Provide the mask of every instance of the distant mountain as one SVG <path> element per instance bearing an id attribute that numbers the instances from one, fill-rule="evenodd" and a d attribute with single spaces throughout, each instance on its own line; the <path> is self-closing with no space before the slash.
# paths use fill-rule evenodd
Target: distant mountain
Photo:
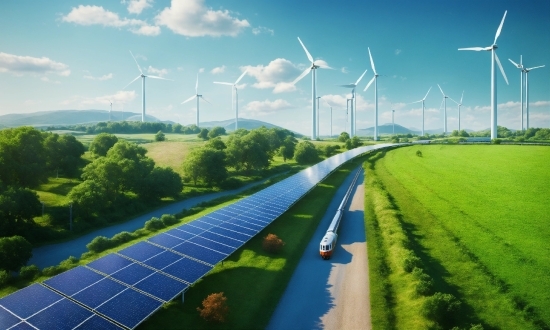
<path id="1" fill-rule="evenodd" d="M 393 126 L 390 122 L 385 124 L 381 125 L 378 126 L 378 134 L 393 134 Z M 395 124 L 395 134 L 419 134 L 419 132 L 415 131 L 412 130 L 398 124 Z M 357 135 L 362 136 L 372 136 L 374 133 L 374 127 L 368 127 L 370 128 L 361 129 L 357 129 Z"/>
<path id="2" fill-rule="evenodd" d="M 243 118 L 239 118 L 238 125 L 238 129 L 243 128 L 249 130 L 256 129 L 264 126 L 267 128 L 276 128 L 285 129 L 279 126 L 262 121 L 250 119 Z M 224 127 L 227 132 L 234 131 L 235 125 L 235 119 L 227 119 L 229 120 L 217 121 L 203 122 L 198 125 L 202 128 Z M 295 136 L 301 136 L 301 134 L 294 132 Z"/>

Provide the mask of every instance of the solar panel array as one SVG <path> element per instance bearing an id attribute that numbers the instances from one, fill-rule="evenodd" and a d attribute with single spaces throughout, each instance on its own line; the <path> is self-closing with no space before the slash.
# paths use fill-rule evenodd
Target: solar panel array
<path id="1" fill-rule="evenodd" d="M 79 266 L 51 278 L 41 283 L 36 283 L 0 299 L 0 329 L 117 329 L 124 328 L 133 329 L 155 312 L 165 303 L 173 299 L 206 274 L 218 263 L 230 255 L 281 215 L 335 169 L 349 160 L 370 150 L 382 148 L 389 145 L 379 145 L 359 148 L 336 155 L 237 202 L 208 214 L 198 219 L 157 235 L 124 249 L 98 259 L 84 266 Z"/>

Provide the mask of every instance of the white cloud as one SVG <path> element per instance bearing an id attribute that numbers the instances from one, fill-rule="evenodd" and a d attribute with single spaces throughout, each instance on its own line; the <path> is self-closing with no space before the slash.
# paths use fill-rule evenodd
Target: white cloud
<path id="1" fill-rule="evenodd" d="M 342 67 L 340 71 L 343 73 L 348 74 L 346 73 L 350 73 L 349 72 L 346 67 Z"/>
<path id="2" fill-rule="evenodd" d="M 272 36 L 274 35 L 274 31 L 275 30 L 271 29 L 265 27 L 259 26 L 252 29 L 252 33 L 255 35 L 258 35 L 262 33 L 270 34 Z"/>
<path id="3" fill-rule="evenodd" d="M 139 14 L 145 9 L 152 6 L 153 0 L 131 0 L 127 1 L 123 0 L 122 2 L 123 4 L 127 3 L 128 4 L 127 9 L 129 13 L 135 14 Z"/>
<path id="4" fill-rule="evenodd" d="M 224 73 L 226 68 L 225 64 L 220 67 L 216 67 L 211 70 L 211 74 L 217 74 Z"/>
<path id="5" fill-rule="evenodd" d="M 296 90 L 295 86 L 289 82 L 299 76 L 302 71 L 290 61 L 283 58 L 277 58 L 269 63 L 267 66 L 262 65 L 252 66 L 245 66 L 240 69 L 247 69 L 247 75 L 254 77 L 258 81 L 251 86 L 258 89 L 264 89 L 273 88 L 273 92 L 276 93 L 287 92 Z"/>
<path id="6" fill-rule="evenodd" d="M 54 73 L 61 76 L 70 76 L 70 71 L 67 65 L 59 62 L 56 62 L 46 57 L 39 58 L 28 56 L 21 56 L 0 52 L 0 72 L 9 72 L 17 75 L 21 75 L 26 73 L 39 74 L 45 74 Z"/>
<path id="7" fill-rule="evenodd" d="M 114 74 L 111 73 L 104 75 L 100 77 L 96 77 L 89 75 L 84 75 L 83 78 L 91 80 L 96 80 L 103 81 L 107 80 L 112 79 L 113 75 Z"/>
<path id="8" fill-rule="evenodd" d="M 150 36 L 155 36 L 160 34 L 160 28 L 157 26 L 152 26 L 142 20 L 134 19 L 120 18 L 118 14 L 107 10 L 100 6 L 95 6 L 81 5 L 77 7 L 73 7 L 70 13 L 62 17 L 62 21 L 86 26 L 97 25 L 101 25 L 107 27 L 113 27 L 118 28 L 127 27 L 132 33 Z"/>
<path id="9" fill-rule="evenodd" d="M 58 81 L 52 80 L 45 76 L 43 77 L 40 78 L 40 79 L 45 82 L 50 83 L 56 84 L 60 84 L 62 82 Z"/>
<path id="10" fill-rule="evenodd" d="M 401 49 L 396 49 L 395 51 L 395 55 L 399 55 L 402 51 Z"/>
<path id="11" fill-rule="evenodd" d="M 157 75 L 161 77 L 162 77 L 167 74 L 168 74 L 168 70 L 166 69 L 158 69 L 151 66 L 150 65 L 147 69 L 147 73 Z"/>
<path id="12" fill-rule="evenodd" d="M 247 20 L 240 20 L 232 16 L 228 10 L 214 10 L 205 6 L 204 0 L 171 0 L 171 6 L 166 8 L 159 13 L 155 19 L 157 25 L 165 26 L 175 33 L 186 36 L 191 37 L 212 36 L 216 37 L 223 36 L 236 36 L 246 28 L 251 27 Z"/>
<path id="13" fill-rule="evenodd" d="M 200 68 L 199 71 L 199 73 L 202 73 L 206 70 L 204 68 Z"/>
<path id="14" fill-rule="evenodd" d="M 265 101 L 253 101 L 248 103 L 245 108 L 249 114 L 254 115 L 265 115 L 293 108 L 292 105 L 285 100 L 279 99 L 272 101 L 266 99 Z"/>
<path id="15" fill-rule="evenodd" d="M 135 91 L 119 91 L 114 94 L 95 97 L 90 97 L 74 96 L 69 99 L 65 100 L 60 103 L 63 105 L 75 105 L 79 107 L 88 107 L 96 105 L 109 105 L 111 101 L 114 104 L 124 104 L 133 101 L 136 97 Z"/>
<path id="16" fill-rule="evenodd" d="M 146 56 L 139 54 L 135 54 L 135 56 L 133 56 L 137 59 L 140 59 L 144 61 L 147 61 L 148 58 Z"/>

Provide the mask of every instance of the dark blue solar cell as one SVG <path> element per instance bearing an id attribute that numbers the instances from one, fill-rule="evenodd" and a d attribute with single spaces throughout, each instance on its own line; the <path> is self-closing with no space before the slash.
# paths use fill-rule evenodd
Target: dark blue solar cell
<path id="1" fill-rule="evenodd" d="M 146 260 L 166 250 L 143 241 L 140 242 L 135 244 L 118 252 L 120 254 L 141 262 Z"/>
<path id="2" fill-rule="evenodd" d="M 197 220 L 190 222 L 189 225 L 197 227 L 202 229 L 207 230 L 213 227 L 214 226 L 210 224 L 201 220 L 202 219 L 197 219 Z"/>
<path id="3" fill-rule="evenodd" d="M 233 209 L 235 209 L 242 213 L 243 212 L 245 212 L 250 209 L 255 207 L 256 206 L 252 206 L 242 201 L 240 201 L 228 206 L 231 207 Z"/>
<path id="4" fill-rule="evenodd" d="M 167 276 L 159 273 L 155 273 L 142 281 L 133 286 L 134 287 L 165 301 L 169 301 L 182 292 L 189 286 L 184 283 Z"/>
<path id="5" fill-rule="evenodd" d="M 235 212 L 237 211 L 231 211 L 224 208 L 216 211 L 218 213 L 226 216 L 231 218 L 236 216 L 239 214 Z"/>
<path id="6" fill-rule="evenodd" d="M 196 235 L 186 232 L 177 229 L 173 229 L 164 233 L 166 234 L 177 237 L 178 238 L 185 241 L 195 236 Z"/>
<path id="7" fill-rule="evenodd" d="M 34 330 L 37 329 L 27 323 L 25 322 L 20 322 L 20 323 L 10 328 L 10 330 Z"/>
<path id="8" fill-rule="evenodd" d="M 265 215 L 266 214 L 260 214 L 257 212 L 251 212 L 249 213 L 243 214 L 240 218 L 245 219 L 243 220 L 249 221 L 245 218 L 249 218 L 254 220 L 255 221 L 264 223 L 264 226 L 271 222 L 273 218 L 273 217 Z"/>
<path id="9" fill-rule="evenodd" d="M 115 254 L 109 254 L 86 265 L 87 266 L 103 273 L 109 275 L 133 263 L 133 262 L 119 255 Z"/>
<path id="10" fill-rule="evenodd" d="M 210 214 L 201 218 L 201 221 L 205 222 L 214 226 L 219 225 L 219 224 L 224 222 L 224 220 L 218 219 L 215 218 L 210 216 Z"/>
<path id="11" fill-rule="evenodd" d="M 93 315 L 93 316 L 75 328 L 75 329 L 82 330 L 95 330 L 99 329 L 104 330 L 117 330 L 122 329 L 122 328 L 115 324 L 102 317 L 95 315 Z"/>
<path id="12" fill-rule="evenodd" d="M 208 214 L 208 217 L 211 218 L 215 219 L 219 221 L 224 222 L 229 220 L 234 217 L 233 216 L 229 216 L 218 212 L 219 210 L 212 213 Z"/>
<path id="13" fill-rule="evenodd" d="M 74 294 L 99 281 L 105 277 L 88 268 L 79 265 L 78 267 L 74 268 L 49 279 L 43 282 L 48 286 L 68 296 L 72 296 Z"/>
<path id="14" fill-rule="evenodd" d="M 192 284 L 193 283 L 210 271 L 214 267 L 186 258 L 182 258 L 181 260 L 164 269 L 163 272 L 185 281 Z"/>
<path id="15" fill-rule="evenodd" d="M 114 281 L 107 278 L 74 295 L 72 298 L 85 305 L 93 309 L 97 307 L 111 298 L 124 290 L 128 288 L 127 287 Z"/>
<path id="16" fill-rule="evenodd" d="M 226 229 L 218 227 L 215 227 L 210 230 L 210 232 L 216 233 L 221 235 L 239 240 L 243 242 L 244 242 L 248 241 L 251 237 L 248 235 L 243 234 Z"/>
<path id="17" fill-rule="evenodd" d="M 199 236 L 204 237 L 217 242 L 234 247 L 235 249 L 239 247 L 243 244 L 243 242 L 227 237 L 217 234 L 210 232 L 204 232 Z"/>
<path id="18" fill-rule="evenodd" d="M 192 234 L 197 235 L 203 232 L 204 232 L 204 230 L 197 227 L 191 226 L 188 224 L 186 224 L 176 228 L 179 230 L 185 231 Z"/>
<path id="19" fill-rule="evenodd" d="M 129 328 L 134 328 L 158 309 L 162 306 L 162 302 L 131 289 L 127 289 L 98 308 L 97 311 L 123 325 Z"/>
<path id="20" fill-rule="evenodd" d="M 239 225 L 249 229 L 257 232 L 258 231 L 262 229 L 266 226 L 266 222 L 257 221 L 253 219 L 245 217 L 246 216 L 242 216 L 230 222 L 230 223 Z"/>
<path id="21" fill-rule="evenodd" d="M 72 329 L 80 324 L 93 315 L 92 312 L 67 299 L 62 299 L 62 300 L 52 305 L 46 309 L 26 320 L 28 323 L 40 329 Z"/>
<path id="22" fill-rule="evenodd" d="M 133 285 L 138 282 L 151 275 L 154 271 L 150 269 L 137 264 L 133 264 L 111 275 L 111 277 L 129 285 Z"/>
<path id="23" fill-rule="evenodd" d="M 174 250 L 188 256 L 207 263 L 211 265 L 214 265 L 228 256 L 222 253 L 188 242 L 186 242 L 174 248 Z"/>
<path id="24" fill-rule="evenodd" d="M 16 324 L 22 321 L 18 318 L 4 309 L 5 308 L 0 307 L 0 329 L 7 329 Z"/>
<path id="25" fill-rule="evenodd" d="M 249 210 L 249 208 L 241 206 L 236 204 L 232 204 L 224 208 L 226 210 L 232 212 L 236 214 L 240 214 Z"/>
<path id="26" fill-rule="evenodd" d="M 6 310 L 10 311 L 21 319 L 25 319 L 52 304 L 62 299 L 62 296 L 39 284 L 36 283 L 13 293 L 1 299 L 0 300 L 0 306 L 3 306 Z"/>
<path id="27" fill-rule="evenodd" d="M 174 236 L 163 233 L 162 233 L 160 234 L 159 234 L 149 238 L 148 241 L 157 244 L 166 248 L 171 248 L 185 241 L 181 239 Z"/>
<path id="28" fill-rule="evenodd" d="M 255 235 L 258 232 L 241 226 L 236 225 L 232 223 L 225 223 L 219 226 L 222 228 L 223 228 L 235 231 L 251 236 Z"/>
<path id="29" fill-rule="evenodd" d="M 143 263 L 158 270 L 161 270 L 182 258 L 181 256 L 169 251 L 160 254 L 146 261 Z"/>
<path id="30" fill-rule="evenodd" d="M 255 209 L 255 212 L 266 215 L 266 216 L 271 218 L 277 216 L 281 213 L 272 209 L 268 206 L 263 205 Z"/>
<path id="31" fill-rule="evenodd" d="M 199 236 L 197 236 L 190 240 L 190 242 L 191 242 L 217 251 L 228 255 L 235 251 L 235 248 L 233 247 L 218 243 Z"/>

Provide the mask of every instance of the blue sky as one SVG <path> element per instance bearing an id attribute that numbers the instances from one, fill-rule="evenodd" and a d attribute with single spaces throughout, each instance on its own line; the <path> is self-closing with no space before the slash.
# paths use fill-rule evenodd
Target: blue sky
<path id="1" fill-rule="evenodd" d="M 379 124 L 391 122 L 391 108 L 395 109 L 395 122 L 407 127 L 422 127 L 421 104 L 406 104 L 422 99 L 431 85 L 432 89 L 426 100 L 426 129 L 443 128 L 442 96 L 437 84 L 452 98 L 458 101 L 464 89 L 461 123 L 462 128 L 483 129 L 490 126 L 490 52 L 457 51 L 463 47 L 490 46 L 504 13 L 508 11 L 498 43 L 497 52 L 508 78 L 509 86 L 497 72 L 499 114 L 497 124 L 516 129 L 520 129 L 520 72 L 507 59 L 518 62 L 521 54 L 526 67 L 547 65 L 530 73 L 530 127 L 550 127 L 550 0 L 466 1 L 366 1 L 138 0 L 110 0 L 54 1 L 4 0 L 0 5 L 0 115 L 63 109 L 109 109 L 109 100 L 114 100 L 113 111 L 141 112 L 141 82 L 137 81 L 122 89 L 140 73 L 128 51 L 132 50 L 144 72 L 174 81 L 146 79 L 146 112 L 163 120 L 171 120 L 186 125 L 195 122 L 195 102 L 180 104 L 195 93 L 195 78 L 199 72 L 199 93 L 213 104 L 200 103 L 201 121 L 225 120 L 235 117 L 231 105 L 231 87 L 212 83 L 216 81 L 234 82 L 246 68 L 247 73 L 239 84 L 239 117 L 263 120 L 309 135 L 311 124 L 311 79 L 308 75 L 294 86 L 289 85 L 307 66 L 308 60 L 297 39 L 299 36 L 314 58 L 324 60 L 333 70 L 318 69 L 318 94 L 333 105 L 333 132 L 343 132 L 346 122 L 346 100 L 350 91 L 337 85 L 353 83 L 368 68 L 358 88 L 357 128 L 371 127 L 374 122 L 374 90 L 362 91 L 373 75 L 367 50 L 370 46 L 378 74 L 379 110 Z M 327 135 L 330 129 L 329 106 L 321 101 L 320 134 Z M 447 101 L 448 131 L 458 128 L 457 106 Z"/>

